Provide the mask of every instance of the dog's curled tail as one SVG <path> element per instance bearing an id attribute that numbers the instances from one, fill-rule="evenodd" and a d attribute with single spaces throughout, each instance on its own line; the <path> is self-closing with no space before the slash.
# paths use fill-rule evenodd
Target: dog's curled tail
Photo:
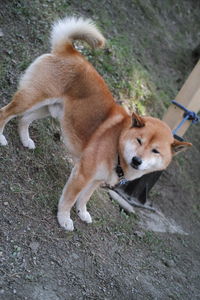
<path id="1" fill-rule="evenodd" d="M 52 51 L 56 53 L 63 53 L 67 51 L 68 45 L 72 45 L 73 40 L 82 40 L 86 42 L 93 48 L 103 47 L 105 43 L 105 39 L 96 26 L 90 19 L 86 19 L 73 17 L 66 17 L 66 18 L 58 20 L 53 26 L 51 34 L 51 39 Z"/>

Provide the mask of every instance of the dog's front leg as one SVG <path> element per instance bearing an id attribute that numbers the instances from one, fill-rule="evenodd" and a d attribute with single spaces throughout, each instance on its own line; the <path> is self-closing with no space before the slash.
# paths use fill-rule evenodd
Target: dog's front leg
<path id="1" fill-rule="evenodd" d="M 81 220 L 87 223 L 92 223 L 92 219 L 89 212 L 88 213 L 86 205 L 96 188 L 100 185 L 101 181 L 92 181 L 92 182 L 87 184 L 87 185 L 81 192 L 76 202 L 76 209 L 77 213 Z"/>
<path id="2" fill-rule="evenodd" d="M 62 227 L 67 230 L 72 231 L 74 230 L 73 222 L 71 218 L 70 217 L 70 211 L 77 199 L 81 193 L 82 190 L 87 186 L 88 182 L 87 178 L 81 174 L 79 165 L 76 165 L 72 171 L 72 172 L 63 190 L 58 206 L 58 213 L 57 215 L 58 221 L 61 226 Z"/>

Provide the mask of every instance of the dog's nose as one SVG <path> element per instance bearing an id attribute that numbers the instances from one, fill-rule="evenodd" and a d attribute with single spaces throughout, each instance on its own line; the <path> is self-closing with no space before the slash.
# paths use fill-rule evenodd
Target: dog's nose
<path id="1" fill-rule="evenodd" d="M 132 167 L 136 169 L 138 169 L 138 168 L 142 163 L 142 159 L 140 157 L 136 156 L 135 155 L 132 159 L 131 164 Z"/>

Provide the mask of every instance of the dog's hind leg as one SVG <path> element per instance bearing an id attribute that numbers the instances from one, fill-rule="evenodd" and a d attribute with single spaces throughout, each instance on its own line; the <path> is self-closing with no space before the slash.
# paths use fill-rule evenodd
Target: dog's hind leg
<path id="1" fill-rule="evenodd" d="M 19 121 L 18 128 L 20 139 L 24 147 L 26 147 L 30 149 L 35 149 L 35 145 L 34 141 L 30 138 L 29 133 L 29 125 L 35 120 L 44 118 L 50 115 L 49 110 L 47 106 L 45 106 L 32 112 L 26 113 L 23 116 Z"/>
<path id="2" fill-rule="evenodd" d="M 62 114 L 62 105 L 60 104 L 53 104 L 51 105 L 47 105 L 35 110 L 35 111 L 25 113 L 21 119 L 19 121 L 18 128 L 20 139 L 23 145 L 28 148 L 31 149 L 35 149 L 35 145 L 34 141 L 30 138 L 29 133 L 29 127 L 30 125 L 33 121 L 47 117 L 51 115 L 54 118 L 58 118 L 59 120 Z"/>
<path id="3" fill-rule="evenodd" d="M 10 119 L 8 117 L 5 121 L 2 116 L 3 114 L 3 113 L 0 109 L 0 145 L 2 146 L 6 146 L 8 144 L 6 139 L 4 135 L 3 136 L 3 131 L 6 124 Z"/>
<path id="4" fill-rule="evenodd" d="M 7 141 L 4 135 L 3 136 L 3 131 L 6 124 L 13 118 L 19 115 L 23 114 L 28 110 L 34 105 L 39 102 L 42 102 L 45 98 L 44 96 L 40 95 L 39 90 L 35 96 L 34 94 L 34 90 L 30 91 L 26 90 L 20 90 L 14 94 L 12 101 L 9 104 L 4 107 L 0 109 L 0 145 L 7 145 Z"/>
<path id="5" fill-rule="evenodd" d="M 10 103 L 4 107 L 0 109 L 0 145 L 4 146 L 7 145 L 7 141 L 4 135 L 3 136 L 3 131 L 5 126 L 10 120 L 16 116 L 15 111 L 15 104 L 12 102 Z"/>

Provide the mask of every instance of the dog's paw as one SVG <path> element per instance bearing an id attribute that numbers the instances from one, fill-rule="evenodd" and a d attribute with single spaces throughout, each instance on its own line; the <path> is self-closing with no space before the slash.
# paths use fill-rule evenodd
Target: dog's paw
<path id="1" fill-rule="evenodd" d="M 68 231 L 73 231 L 74 229 L 74 227 L 72 219 L 70 217 L 66 217 L 66 214 L 64 213 L 59 213 L 58 211 L 57 218 L 59 223 L 61 227 Z"/>
<path id="2" fill-rule="evenodd" d="M 28 148 L 31 149 L 35 149 L 35 144 L 33 140 L 29 138 L 29 139 L 22 141 L 23 146 Z"/>
<path id="3" fill-rule="evenodd" d="M 2 146 L 6 146 L 8 143 L 4 135 L 2 134 L 0 134 L 0 145 Z"/>
<path id="4" fill-rule="evenodd" d="M 92 219 L 91 216 L 88 211 L 83 212 L 79 211 L 78 210 L 78 215 L 82 221 L 83 221 L 89 224 L 90 223 L 92 223 Z"/>

